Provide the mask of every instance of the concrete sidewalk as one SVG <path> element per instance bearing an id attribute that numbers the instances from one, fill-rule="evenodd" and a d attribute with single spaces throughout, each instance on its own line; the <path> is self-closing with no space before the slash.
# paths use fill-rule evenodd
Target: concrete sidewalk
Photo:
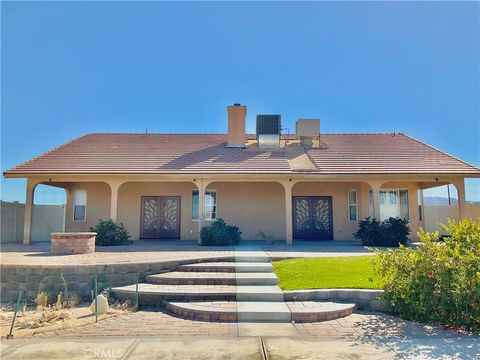
<path id="1" fill-rule="evenodd" d="M 5 360 L 16 359 L 54 360 L 61 359 L 158 359 L 166 360 L 189 359 L 207 360 L 222 359 L 275 360 L 298 359 L 434 359 L 458 359 L 467 360 L 480 358 L 480 342 L 478 337 L 460 336 L 456 338 L 445 339 L 440 337 L 400 338 L 382 338 L 376 337 L 366 338 L 330 337 L 255 337 L 233 338 L 198 337 L 121 337 L 100 339 L 96 338 L 69 339 L 59 338 L 32 340 L 10 340 L 1 342 L 1 358 Z"/>

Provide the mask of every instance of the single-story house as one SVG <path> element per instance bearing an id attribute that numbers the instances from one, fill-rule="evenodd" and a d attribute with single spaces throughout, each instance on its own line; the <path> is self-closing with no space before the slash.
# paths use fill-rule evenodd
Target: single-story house
<path id="1" fill-rule="evenodd" d="M 358 226 L 358 221 L 368 216 L 384 219 L 391 216 L 409 219 L 413 238 L 423 222 L 423 189 L 452 183 L 458 190 L 460 218 L 466 213 L 464 177 L 480 177 L 480 169 L 402 133 L 360 134 L 322 134 L 319 119 L 302 119 L 297 121 L 295 134 L 286 134 L 282 127 L 280 115 L 257 115 L 257 131 L 254 135 L 245 133 L 247 107 L 237 104 L 228 107 L 228 134 L 140 134 L 108 133 L 86 134 L 5 172 L 6 178 L 27 178 L 24 232 L 24 243 L 29 244 L 34 192 L 36 185 L 41 184 L 63 188 L 67 195 L 65 226 L 67 232 L 86 231 L 101 219 L 110 219 L 124 224 L 134 239 L 198 239 L 200 226 L 217 218 L 240 227 L 244 239 L 264 239 L 283 240 L 290 244 L 295 240 L 351 239 Z"/>

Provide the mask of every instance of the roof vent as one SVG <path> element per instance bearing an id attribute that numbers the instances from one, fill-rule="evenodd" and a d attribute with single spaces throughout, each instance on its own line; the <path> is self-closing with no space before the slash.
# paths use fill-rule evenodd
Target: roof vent
<path id="1" fill-rule="evenodd" d="M 319 138 L 320 130 L 320 119 L 299 119 L 296 123 L 296 137 L 301 141 L 302 145 L 307 146 L 312 146 L 313 140 Z"/>
<path id="2" fill-rule="evenodd" d="M 256 130 L 257 140 L 259 148 L 278 148 L 280 144 L 281 126 L 281 115 L 257 115 L 256 126 Z"/>

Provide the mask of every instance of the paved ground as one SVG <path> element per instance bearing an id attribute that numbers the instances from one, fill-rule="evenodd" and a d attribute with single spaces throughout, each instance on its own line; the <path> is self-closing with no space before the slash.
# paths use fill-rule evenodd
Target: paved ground
<path id="1" fill-rule="evenodd" d="M 207 359 L 228 358 L 263 359 L 262 346 L 269 359 L 418 359 L 480 359 L 480 337 L 416 324 L 379 313 L 356 313 L 341 319 L 315 323 L 279 324 L 206 322 L 181 319 L 162 312 L 139 311 L 133 314 L 107 319 L 98 323 L 72 329 L 59 330 L 33 336 L 34 339 L 2 341 L 2 359 L 26 358 L 43 359 L 88 358 L 83 354 L 88 349 L 101 349 L 105 347 L 111 351 L 121 349 L 122 353 L 135 346 L 135 351 L 130 354 L 131 359 L 146 358 L 149 350 L 152 355 L 150 359 L 155 358 L 154 354 L 163 359 L 186 359 L 190 358 Z M 18 343 L 23 344 L 9 355 L 10 349 Z M 111 354 L 99 358 L 113 358 Z M 141 337 L 140 347 L 135 345 Z M 56 346 L 48 345 L 53 340 Z"/>
<path id="2" fill-rule="evenodd" d="M 372 254 L 357 241 L 298 242 L 291 246 L 288 246 L 282 242 L 276 242 L 270 245 L 260 241 L 244 241 L 240 246 L 232 247 L 199 247 L 195 241 L 180 241 L 135 241 L 134 245 L 106 247 L 97 247 L 95 253 L 88 254 L 68 255 L 68 262 L 66 256 L 50 254 L 50 242 L 34 243 L 27 246 L 20 244 L 2 244 L 0 255 L 0 262 L 5 265 L 47 266 L 72 265 L 118 264 L 125 263 L 138 263 L 192 259 L 199 259 L 203 257 L 224 256 L 234 256 L 234 251 L 241 251 L 264 250 L 272 258 L 297 257 L 340 256 L 354 256 Z"/>
<path id="3" fill-rule="evenodd" d="M 306 359 L 377 359 L 381 360 L 396 359 L 447 359 L 472 360 L 480 357 L 479 343 L 471 339 L 462 339 L 445 340 L 441 338 L 417 338 L 405 343 L 402 339 L 383 341 L 376 338 L 367 338 L 353 339 L 342 337 L 325 337 L 321 338 L 303 337 L 266 337 L 220 338 L 212 337 L 185 337 L 181 338 L 167 337 L 136 337 L 110 338 L 106 341 L 98 338 L 34 340 L 18 340 L 2 341 L 1 355 L 3 360 L 20 359 L 50 360 L 61 359 L 141 359 L 183 360 L 192 359 L 204 360 L 227 359 L 269 360 Z"/>

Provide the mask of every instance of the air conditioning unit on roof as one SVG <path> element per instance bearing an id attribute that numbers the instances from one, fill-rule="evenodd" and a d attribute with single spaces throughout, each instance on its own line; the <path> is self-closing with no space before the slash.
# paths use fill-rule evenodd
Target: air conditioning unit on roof
<path id="1" fill-rule="evenodd" d="M 257 140 L 259 148 L 277 148 L 280 146 L 281 124 L 281 115 L 257 115 L 256 130 Z"/>

